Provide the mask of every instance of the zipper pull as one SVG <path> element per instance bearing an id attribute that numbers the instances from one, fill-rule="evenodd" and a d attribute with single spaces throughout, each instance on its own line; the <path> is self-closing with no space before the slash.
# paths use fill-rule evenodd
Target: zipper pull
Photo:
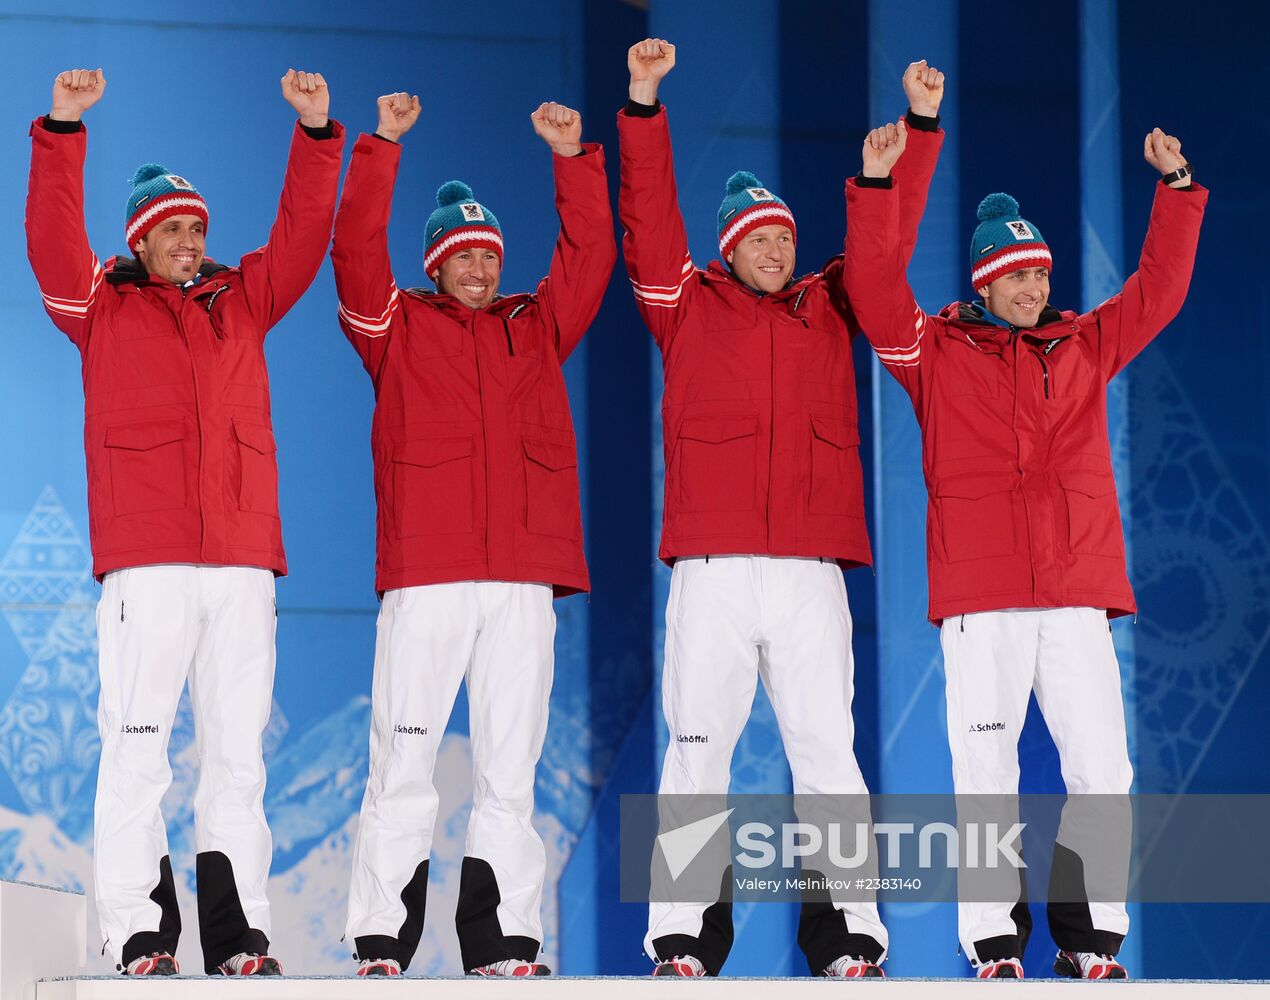
<path id="1" fill-rule="evenodd" d="M 965 615 L 963 614 L 960 621 L 960 629 L 961 633 L 965 633 L 964 622 Z"/>
<path id="2" fill-rule="evenodd" d="M 123 622 L 125 621 L 125 602 L 121 600 L 121 608 L 120 621 Z"/>

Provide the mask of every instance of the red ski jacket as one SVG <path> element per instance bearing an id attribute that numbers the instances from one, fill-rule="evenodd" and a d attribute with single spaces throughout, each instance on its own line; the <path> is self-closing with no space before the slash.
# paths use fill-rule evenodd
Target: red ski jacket
<path id="1" fill-rule="evenodd" d="M 666 476 L 660 556 L 667 564 L 682 556 L 729 553 L 836 558 L 844 568 L 872 562 L 865 522 L 852 342 L 858 328 L 846 302 L 841 257 L 777 293 L 762 295 L 740 282 L 716 260 L 704 271 L 693 266 L 678 205 L 667 116 L 661 107 L 652 117 L 618 113 L 622 165 L 619 212 L 626 231 L 623 248 L 639 311 L 661 350 L 665 385 L 662 408 Z M 944 133 L 912 128 L 902 166 L 909 181 L 903 211 L 911 249 Z"/>
<path id="2" fill-rule="evenodd" d="M 98 579 L 113 569 L 160 563 L 257 566 L 285 575 L 264 337 L 311 284 L 328 244 L 338 187 L 343 128 L 333 121 L 330 138 L 314 139 L 296 124 L 278 212 L 268 243 L 229 268 L 205 259 L 198 283 L 185 288 L 148 275 L 134 258 L 111 257 L 103 267 L 88 245 L 83 216 L 83 173 L 87 130 L 53 131 L 38 118 L 30 128 L 33 148 L 26 216 L 27 251 L 51 319 L 80 350 L 85 398 L 85 444 L 93 570 Z"/>
<path id="3" fill-rule="evenodd" d="M 364 134 L 356 143 L 336 221 L 332 254 L 340 303 L 340 324 L 373 380 L 376 400 L 371 436 L 377 504 L 377 591 L 470 579 L 552 583 L 557 597 L 589 589 L 589 580 L 583 551 L 576 446 L 562 366 L 598 311 L 616 256 L 602 148 L 588 143 L 579 157 L 553 156 L 560 231 L 550 269 L 535 293 L 501 296 L 485 309 L 473 310 L 449 296 L 396 287 L 388 256 L 387 228 L 401 147 L 394 143 Z"/>
<path id="4" fill-rule="evenodd" d="M 878 357 L 910 395 L 922 433 L 923 465 L 928 492 L 927 545 L 931 622 L 964 613 L 1019 607 L 1091 606 L 1106 609 L 1112 618 L 1137 610 L 1128 580 L 1107 426 L 1106 385 L 1180 311 L 1188 288 L 1208 191 L 1196 184 L 1183 191 L 1159 183 L 1139 266 L 1120 293 L 1084 315 L 1047 308 L 1034 329 L 1005 328 L 984 320 L 978 306 L 955 303 L 933 317 L 918 308 L 905 278 L 905 250 L 900 232 L 901 180 L 890 190 L 848 186 L 847 284 L 851 302 Z"/>

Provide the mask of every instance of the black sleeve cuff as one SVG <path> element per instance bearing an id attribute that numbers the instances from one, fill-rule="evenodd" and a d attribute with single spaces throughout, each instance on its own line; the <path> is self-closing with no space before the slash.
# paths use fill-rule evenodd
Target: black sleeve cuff
<path id="1" fill-rule="evenodd" d="M 396 145 L 400 143 L 396 141 L 383 136 L 377 132 L 371 134 L 373 139 L 374 138 L 384 142 Z"/>
<path id="2" fill-rule="evenodd" d="M 905 120 L 908 127 L 921 131 L 932 132 L 939 131 L 941 117 L 937 115 L 932 117 L 918 115 L 910 108 L 906 111 Z"/>
<path id="3" fill-rule="evenodd" d="M 300 126 L 309 138 L 316 140 L 320 140 L 333 138 L 334 134 L 334 122 L 329 119 L 326 125 L 317 128 L 306 126 L 300 123 Z"/>
<path id="4" fill-rule="evenodd" d="M 652 105 L 643 104 L 629 99 L 624 112 L 631 117 L 638 117 L 647 118 L 654 117 L 660 110 L 662 106 L 660 100 L 656 98 Z"/>
<path id="5" fill-rule="evenodd" d="M 41 124 L 44 130 L 58 134 L 72 134 L 82 131 L 84 128 L 82 121 L 69 121 L 55 120 L 46 115 L 41 118 Z"/>
<path id="6" fill-rule="evenodd" d="M 889 175 L 885 177 L 867 177 L 862 174 L 857 174 L 855 180 L 857 187 L 864 188 L 889 189 L 893 188 L 893 177 Z"/>

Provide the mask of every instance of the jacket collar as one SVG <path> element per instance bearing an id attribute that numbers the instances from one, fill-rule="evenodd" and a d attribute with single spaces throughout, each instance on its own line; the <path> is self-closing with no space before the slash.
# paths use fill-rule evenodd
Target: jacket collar
<path id="1" fill-rule="evenodd" d="M 112 285 L 126 285 L 141 286 L 151 283 L 152 279 L 139 260 L 134 257 L 119 255 L 107 261 L 105 281 Z M 205 258 L 199 269 L 199 274 L 204 281 L 222 272 L 230 270 L 228 266 L 217 263 L 209 258 Z M 154 284 L 171 284 L 161 279 L 153 279 Z"/>
<path id="2" fill-rule="evenodd" d="M 770 293 L 763 293 L 742 282 L 730 269 L 717 260 L 712 260 L 703 274 L 709 280 L 729 284 L 745 291 L 759 299 L 770 299 L 781 301 L 799 295 L 819 275 L 815 273 L 792 279 L 782 290 Z"/>
<path id="3" fill-rule="evenodd" d="M 529 303 L 530 293 L 496 294 L 490 305 L 480 310 L 474 310 L 458 301 L 455 297 L 440 293 L 434 289 L 423 287 L 413 287 L 403 290 L 408 294 L 426 302 L 456 321 L 464 322 L 475 313 L 483 312 L 498 316 L 502 316 L 518 311 L 519 307 Z"/>

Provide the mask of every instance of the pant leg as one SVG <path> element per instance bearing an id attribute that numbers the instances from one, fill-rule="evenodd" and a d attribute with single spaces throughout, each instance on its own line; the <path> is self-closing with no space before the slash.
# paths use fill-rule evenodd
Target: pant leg
<path id="1" fill-rule="evenodd" d="M 946 679 L 947 723 L 959 822 L 993 823 L 1006 830 L 1017 818 L 1017 796 L 1019 776 L 1018 746 L 1036 669 L 1040 612 L 1023 609 L 968 614 L 944 620 L 941 635 Z M 1022 956 L 1031 928 L 1023 873 L 1019 873 L 1017 899 L 1012 902 L 1014 872 L 1007 869 L 986 870 L 981 868 L 959 872 L 959 935 L 964 952 L 975 963 Z"/>
<path id="2" fill-rule="evenodd" d="M 98 717 L 102 745 L 94 814 L 94 896 L 104 938 L 118 967 L 158 950 L 175 953 L 181 926 L 160 803 L 172 780 L 167 751 L 172 725 L 199 631 L 193 567 L 164 565 L 117 570 L 106 575 L 97 611 L 100 683 Z"/>
<path id="3" fill-rule="evenodd" d="M 202 628 L 190 677 L 190 693 L 201 772 L 194 799 L 199 926 L 206 973 L 213 974 L 224 961 L 240 952 L 268 953 L 271 925 L 266 891 L 272 854 L 272 841 L 264 813 L 265 771 L 262 754 L 262 737 L 270 715 L 275 667 L 276 606 L 274 576 L 270 569 L 201 565 L 193 569 L 200 588 Z"/>
<path id="4" fill-rule="evenodd" d="M 774 709 L 791 769 L 799 819 L 827 830 L 831 821 L 853 831 L 870 820 L 868 792 L 854 753 L 852 624 L 842 572 L 836 562 L 813 559 L 773 559 L 763 562 L 763 618 L 760 672 Z M 874 899 L 841 899 L 817 892 L 803 901 L 798 939 L 813 974 L 819 974 L 836 959 L 846 954 L 878 962 L 885 956 L 888 938 Z M 816 873 L 816 860 L 808 859 L 803 875 Z"/>
<path id="5" fill-rule="evenodd" d="M 464 968 L 468 970 L 507 959 L 535 960 L 542 946 L 541 900 L 546 872 L 545 848 L 533 825 L 535 771 L 544 743 L 554 665 L 555 616 L 550 585 L 518 582 L 482 582 L 475 584 L 480 608 L 480 625 L 467 678 L 474 775 L 473 802 L 460 881 L 456 921 Z"/>
<path id="6" fill-rule="evenodd" d="M 369 774 L 353 854 L 346 939 L 353 942 L 358 959 L 392 958 L 408 968 L 421 937 L 425 911 L 428 865 L 439 799 L 432 780 L 437 753 L 461 681 L 471 659 L 478 623 L 475 583 L 461 582 L 404 588 L 386 592 L 378 619 L 373 679 Z"/>
<path id="7" fill-rule="evenodd" d="M 1105 611 L 1091 607 L 1049 609 L 1042 614 L 1036 690 L 1038 703 L 1058 750 L 1068 799 L 1063 811 L 1052 868 L 1048 917 L 1052 936 L 1060 948 L 1116 955 L 1130 924 L 1125 903 L 1132 832 L 1132 816 L 1128 796 L 1134 775 L 1129 758 L 1119 668 Z"/>
<path id="8" fill-rule="evenodd" d="M 666 616 L 666 637 L 661 700 L 669 737 L 658 794 L 669 797 L 660 806 L 663 830 L 676 828 L 684 806 L 724 807 L 733 751 L 751 711 L 758 677 L 758 557 L 746 556 L 680 559 L 674 564 Z M 733 937 L 731 914 L 731 874 L 727 859 L 720 857 L 716 881 L 713 870 L 705 873 L 702 886 L 719 885 L 717 898 L 690 902 L 668 902 L 656 892 L 649 908 L 649 927 L 643 944 L 649 957 L 659 961 L 686 954 L 698 958 L 711 976 L 718 974 L 730 950 Z M 719 854 L 713 840 L 705 858 Z M 654 859 L 654 884 L 658 882 L 658 859 Z M 699 855 L 693 869 L 700 872 L 703 860 Z"/>

